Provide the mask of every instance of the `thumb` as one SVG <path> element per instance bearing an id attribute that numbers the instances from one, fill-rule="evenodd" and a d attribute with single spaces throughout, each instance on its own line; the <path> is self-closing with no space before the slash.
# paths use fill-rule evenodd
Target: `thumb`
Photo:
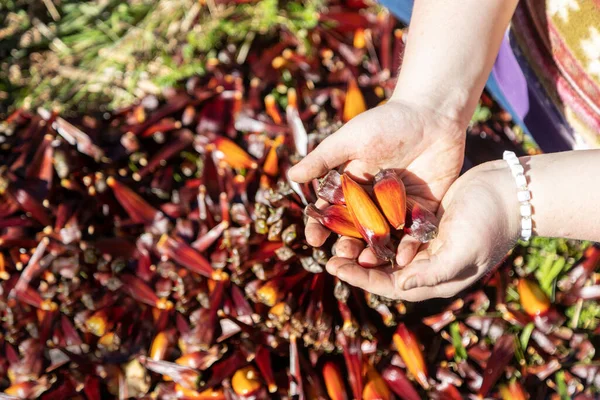
<path id="1" fill-rule="evenodd" d="M 325 175 L 328 171 L 337 167 L 346 162 L 350 159 L 349 147 L 347 143 L 348 135 L 344 139 L 343 128 L 332 135 L 328 137 L 303 159 L 297 164 L 289 170 L 288 175 L 291 180 L 299 183 L 303 183 Z"/>
<path id="2" fill-rule="evenodd" d="M 461 240 L 455 240 L 451 237 L 444 237 L 443 233 L 448 232 L 456 232 L 453 230 L 444 230 L 443 224 L 440 228 L 440 237 L 433 240 L 428 248 L 416 256 L 414 261 L 407 266 L 399 275 L 397 286 L 405 291 L 419 287 L 433 287 L 451 281 L 456 278 L 466 269 L 475 264 L 475 255 L 473 250 L 473 246 L 466 245 L 465 241 Z"/>

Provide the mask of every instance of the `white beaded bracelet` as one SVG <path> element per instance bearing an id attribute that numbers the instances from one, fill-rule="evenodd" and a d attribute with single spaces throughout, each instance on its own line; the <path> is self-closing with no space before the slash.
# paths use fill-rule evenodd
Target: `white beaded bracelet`
<path id="1" fill-rule="evenodd" d="M 518 191 L 517 194 L 517 198 L 520 204 L 521 226 L 521 237 L 524 241 L 528 241 L 532 235 L 532 207 L 530 202 L 531 198 L 531 193 L 528 188 L 527 180 L 524 174 L 524 169 L 515 153 L 511 151 L 505 151 L 503 154 L 503 158 L 508 164 L 512 174 L 516 182 Z"/>

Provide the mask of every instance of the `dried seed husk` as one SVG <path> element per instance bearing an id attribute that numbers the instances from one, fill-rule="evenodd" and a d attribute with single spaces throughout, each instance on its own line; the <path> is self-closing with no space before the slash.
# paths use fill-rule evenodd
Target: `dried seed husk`
<path id="1" fill-rule="evenodd" d="M 298 237 L 298 225 L 296 224 L 291 224 L 283 230 L 281 234 L 281 237 L 284 244 L 289 246 L 293 244 L 296 240 Z"/>
<path id="2" fill-rule="evenodd" d="M 8 396 L 13 396 L 11 398 L 27 399 L 34 398 L 39 398 L 45 391 L 49 389 L 56 380 L 56 378 L 50 379 L 44 376 L 34 381 L 23 382 L 12 385 L 5 389 L 4 390 L 4 394 Z"/>
<path id="3" fill-rule="evenodd" d="M 278 387 L 273 372 L 271 361 L 270 351 L 264 346 L 258 346 L 256 350 L 255 360 L 254 361 L 258 367 L 263 378 L 266 381 L 269 393 L 277 393 Z"/>
<path id="4" fill-rule="evenodd" d="M 434 392 L 431 394 L 431 398 L 437 400 L 461 400 L 465 397 L 461 394 L 456 387 L 451 384 L 447 383 L 443 383 L 437 385 Z"/>
<path id="5" fill-rule="evenodd" d="M 172 133 L 172 139 L 170 140 L 168 145 L 162 146 L 160 150 L 154 154 L 154 155 L 142 169 L 133 177 L 139 179 L 140 179 L 155 171 L 159 166 L 167 162 L 171 158 L 175 156 L 193 143 L 193 135 L 191 131 L 187 129 L 182 129 Z"/>
<path id="6" fill-rule="evenodd" d="M 41 143 L 37 149 L 30 164 L 27 166 L 25 175 L 27 179 L 38 179 L 44 181 L 46 184 L 46 188 L 50 188 L 54 172 L 52 160 L 53 159 L 54 149 L 51 144 L 54 138 L 49 134 L 45 134 Z"/>
<path id="7" fill-rule="evenodd" d="M 215 345 L 210 348 L 206 351 L 198 351 L 190 353 L 187 353 L 176 359 L 175 362 L 177 364 L 200 370 L 205 370 L 207 369 L 221 358 L 225 349 Z"/>
<path id="8" fill-rule="evenodd" d="M 125 210 L 134 223 L 142 223 L 148 225 L 162 225 L 165 217 L 162 213 L 154 208 L 149 204 L 140 196 L 127 186 L 118 181 L 113 177 L 108 177 L 106 181 L 108 185 L 112 190 L 117 200 Z"/>
<path id="9" fill-rule="evenodd" d="M 168 236 L 165 234 L 160 239 L 156 245 L 156 248 L 161 255 L 170 259 L 188 269 L 203 276 L 212 278 L 219 277 L 219 272 L 212 268 L 211 264 L 198 252 L 193 248 L 181 241 Z"/>
<path id="10" fill-rule="evenodd" d="M 21 273 L 14 289 L 16 291 L 26 290 L 29 283 L 45 270 L 49 265 L 52 260 L 45 260 L 42 264 L 42 258 L 50 241 L 46 236 L 40 242 L 36 248 L 24 270 Z"/>
<path id="11" fill-rule="evenodd" d="M 408 234 L 423 243 L 427 243 L 436 237 L 438 229 L 437 227 L 438 221 L 434 214 L 423 206 L 411 198 L 407 198 L 407 219 L 404 230 Z"/>
<path id="12" fill-rule="evenodd" d="M 38 200 L 30 191 L 23 187 L 18 187 L 14 184 L 10 184 L 6 193 L 7 197 L 10 197 L 12 201 L 16 202 L 23 211 L 30 214 L 36 220 L 40 223 L 45 226 L 51 225 L 51 222 L 48 210 L 43 206 L 43 202 Z"/>
<path id="13" fill-rule="evenodd" d="M 361 398 L 363 392 L 362 367 L 362 353 L 360 345 L 360 341 L 358 337 L 348 337 L 342 332 L 338 332 L 336 336 L 336 342 L 342 349 L 348 375 L 348 381 L 355 399 Z"/>
<path id="14" fill-rule="evenodd" d="M 436 332 L 438 332 L 456 319 L 454 312 L 450 310 L 441 313 L 424 318 L 423 321 L 424 324 L 430 327 Z"/>
<path id="15" fill-rule="evenodd" d="M 212 367 L 205 372 L 205 377 L 202 383 L 203 388 L 206 387 L 211 387 L 221 383 L 227 378 L 233 375 L 233 373 L 245 365 L 247 361 L 241 351 L 236 350 L 235 352 L 228 357 L 217 362 L 211 366 Z"/>
<path id="16" fill-rule="evenodd" d="M 192 243 L 191 246 L 192 247 L 199 252 L 204 252 L 214 244 L 223 234 L 225 230 L 229 228 L 229 222 L 225 221 L 222 221 Z"/>
<path id="17" fill-rule="evenodd" d="M 257 167 L 257 163 L 253 158 L 234 142 L 224 137 L 218 137 L 213 142 L 215 149 L 214 151 L 218 160 L 224 160 L 230 167 L 238 169 L 254 169 Z"/>
<path id="18" fill-rule="evenodd" d="M 89 136 L 81 130 L 60 117 L 56 117 L 52 123 L 52 127 L 70 144 L 76 147 L 78 151 L 93 158 L 96 161 L 104 160 L 104 152 L 101 148 L 94 144 Z M 49 120 L 50 118 L 49 113 L 45 110 L 37 110 L 44 119 Z"/>
<path id="19" fill-rule="evenodd" d="M 291 129 L 295 148 L 298 155 L 302 157 L 306 156 L 308 152 L 308 134 L 299 113 L 298 108 L 294 106 L 293 102 L 286 107 L 286 120 L 288 125 Z M 291 89 L 293 90 L 288 91 L 288 95 L 293 92 L 295 97 L 295 90 Z"/>
<path id="20" fill-rule="evenodd" d="M 186 388 L 194 390 L 198 390 L 200 386 L 202 377 L 202 373 L 192 368 L 183 366 L 170 362 L 159 360 L 154 360 L 141 355 L 138 360 L 148 369 L 159 374 L 168 376 L 172 380 Z"/>
<path id="21" fill-rule="evenodd" d="M 403 400 L 417 400 L 422 398 L 400 368 L 391 364 L 383 370 L 382 377 L 393 392 Z"/>
<path id="22" fill-rule="evenodd" d="M 598 269 L 600 262 L 600 248 L 597 244 L 589 247 L 584 254 L 584 260 L 571 269 L 565 277 L 558 282 L 558 286 L 562 291 L 567 292 L 573 289 L 582 287 L 591 274 Z"/>
<path id="23" fill-rule="evenodd" d="M 485 396 L 494 385 L 503 373 L 506 367 L 513 357 L 515 350 L 515 339 L 513 335 L 507 334 L 500 337 L 494 346 L 491 355 L 486 365 L 481 386 L 478 392 L 481 396 Z"/>
<path id="24" fill-rule="evenodd" d="M 318 197 L 324 200 L 330 204 L 334 204 L 341 205 L 345 204 L 345 200 L 341 182 L 341 176 L 337 170 L 330 170 L 320 181 L 318 187 L 316 191 Z"/>
<path id="25" fill-rule="evenodd" d="M 132 275 L 127 274 L 119 275 L 119 279 L 124 283 L 122 287 L 127 293 L 138 301 L 153 307 L 161 309 L 171 309 L 173 306 L 172 302 L 165 299 L 160 299 L 146 283 L 140 279 Z"/>
<path id="26" fill-rule="evenodd" d="M 298 396 L 304 393 L 303 385 L 302 372 L 300 365 L 300 357 L 298 349 L 297 340 L 295 335 L 290 335 L 289 355 L 290 353 L 289 360 L 290 364 L 289 369 L 291 378 L 289 390 L 290 395 L 294 396 Z"/>

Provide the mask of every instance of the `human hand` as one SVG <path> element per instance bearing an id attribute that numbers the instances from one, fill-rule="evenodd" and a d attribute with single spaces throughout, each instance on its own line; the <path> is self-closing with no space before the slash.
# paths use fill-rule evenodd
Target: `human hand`
<path id="1" fill-rule="evenodd" d="M 345 171 L 358 180 L 370 180 L 381 169 L 395 169 L 405 185 L 407 194 L 433 212 L 437 210 L 441 199 L 460 172 L 464 155 L 465 132 L 468 121 L 459 121 L 445 116 L 426 103 L 414 104 L 395 97 L 385 104 L 358 115 L 339 130 L 325 140 L 299 163 L 290 170 L 289 175 L 292 180 L 299 182 L 306 182 L 324 175 L 330 170 L 345 164 Z M 309 218 L 305 232 L 308 243 L 316 247 L 321 246 L 331 233 L 316 221 Z M 406 265 L 414 256 L 420 245 L 418 241 L 406 235 L 398 247 L 397 262 L 401 265 Z M 357 260 L 364 265 L 381 263 L 369 249 L 365 249 Z M 328 205 L 320 199 L 316 205 L 321 208 Z M 352 239 L 343 237 L 343 241 Z"/>
<path id="2" fill-rule="evenodd" d="M 420 301 L 437 297 L 451 297 L 471 285 L 498 264 L 516 242 L 520 232 L 520 216 L 514 180 L 505 162 L 501 160 L 480 165 L 467 172 L 454 183 L 444 197 L 438 213 L 440 220 L 438 237 L 422 248 L 411 263 L 403 269 L 391 267 L 385 268 L 364 268 L 355 261 L 364 247 L 361 241 L 348 238 L 341 239 L 336 245 L 336 256 L 331 258 L 327 265 L 327 272 L 350 284 L 387 298 Z"/>

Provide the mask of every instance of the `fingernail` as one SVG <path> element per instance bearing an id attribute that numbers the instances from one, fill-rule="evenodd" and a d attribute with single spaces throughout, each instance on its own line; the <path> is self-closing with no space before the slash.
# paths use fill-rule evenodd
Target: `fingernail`
<path id="1" fill-rule="evenodd" d="M 414 276 L 407 278 L 403 286 L 404 291 L 405 290 L 409 290 L 416 287 L 417 285 L 417 280 L 415 276 Z"/>

